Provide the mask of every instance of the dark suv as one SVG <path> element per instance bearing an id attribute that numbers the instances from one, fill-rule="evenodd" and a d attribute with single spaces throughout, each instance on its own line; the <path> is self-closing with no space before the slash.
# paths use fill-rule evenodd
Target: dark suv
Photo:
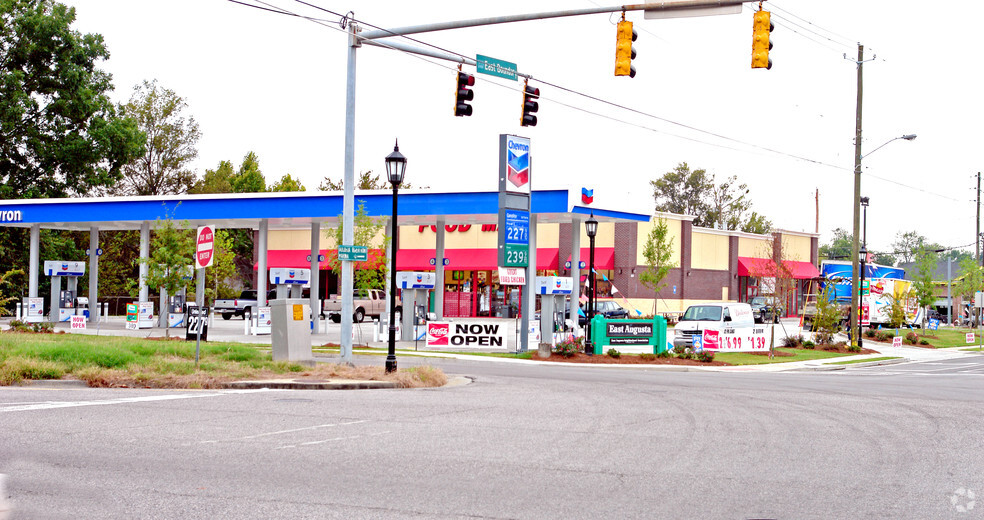
<path id="1" fill-rule="evenodd" d="M 623 319 L 628 317 L 628 312 L 617 303 L 614 301 L 597 301 L 595 304 L 596 314 L 602 315 L 608 319 Z M 587 322 L 587 316 L 579 315 L 578 322 L 581 327 L 585 326 Z"/>
<path id="2" fill-rule="evenodd" d="M 777 314 L 773 308 L 769 305 L 767 297 L 762 296 L 752 297 L 749 303 L 752 309 L 753 316 L 755 323 L 772 323 L 776 321 Z"/>

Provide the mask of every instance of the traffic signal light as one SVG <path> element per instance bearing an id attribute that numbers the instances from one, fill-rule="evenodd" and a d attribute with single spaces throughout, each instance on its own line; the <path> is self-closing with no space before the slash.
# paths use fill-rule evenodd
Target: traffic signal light
<path id="1" fill-rule="evenodd" d="M 633 29 L 633 22 L 625 21 L 623 12 L 623 20 L 617 23 L 617 29 L 616 55 L 615 70 L 615 76 L 624 76 L 635 77 L 636 71 L 632 65 L 632 61 L 636 56 L 636 52 L 632 45 L 638 36 L 637 32 Z"/>
<path id="2" fill-rule="evenodd" d="M 539 88 L 531 87 L 527 84 L 524 88 L 524 99 L 522 116 L 521 121 L 521 126 L 537 126 L 537 117 L 533 114 L 538 111 L 538 103 L 536 100 L 539 96 Z"/>
<path id="3" fill-rule="evenodd" d="M 457 85 L 456 90 L 454 116 L 471 116 L 473 107 L 466 102 L 472 101 L 474 97 L 474 92 L 469 87 L 474 86 L 475 82 L 474 76 L 459 71 L 457 74 Z"/>
<path id="4" fill-rule="evenodd" d="M 753 38 L 752 61 L 752 68 L 762 68 L 771 69 L 772 62 L 769 56 L 769 52 L 773 47 L 770 34 L 774 27 L 771 21 L 771 16 L 769 11 L 760 10 L 754 13 L 753 20 Z"/>

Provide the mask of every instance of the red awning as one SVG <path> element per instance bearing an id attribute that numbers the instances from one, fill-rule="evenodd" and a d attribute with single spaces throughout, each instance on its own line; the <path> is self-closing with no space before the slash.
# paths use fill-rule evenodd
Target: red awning
<path id="1" fill-rule="evenodd" d="M 267 268 L 310 268 L 310 263 L 307 258 L 311 254 L 310 250 L 267 250 Z M 361 269 L 378 267 L 380 263 L 385 264 L 385 252 L 381 249 L 369 249 L 369 261 L 356 263 L 356 269 Z M 325 260 L 319 263 L 319 270 L 331 270 L 330 261 L 337 256 L 337 250 L 327 250 L 321 249 L 320 254 L 325 256 Z M 253 270 L 258 270 L 258 263 L 254 263 Z"/>
<path id="2" fill-rule="evenodd" d="M 596 272 L 598 269 L 605 270 L 614 270 L 614 247 L 595 247 L 595 258 L 594 260 Z M 580 249 L 580 259 L 584 264 L 586 269 L 589 263 L 590 255 L 590 247 L 584 247 Z M 571 262 L 571 256 L 569 256 L 566 262 Z"/>
<path id="3" fill-rule="evenodd" d="M 776 270 L 776 265 L 771 259 L 761 258 L 738 257 L 738 270 L 737 274 L 741 276 L 764 277 L 771 277 L 775 276 Z M 787 261 L 783 262 L 784 266 L 788 269 L 794 279 L 811 279 L 819 277 L 819 271 L 812 263 L 799 261 Z"/>
<path id="4" fill-rule="evenodd" d="M 445 270 L 497 270 L 497 249 L 449 249 L 445 250 L 445 257 L 450 261 Z M 397 271 L 430 271 L 435 269 L 430 260 L 436 256 L 434 249 L 400 249 L 397 253 Z M 544 270 L 556 270 L 559 255 L 558 248 L 537 248 L 537 269 Z"/>

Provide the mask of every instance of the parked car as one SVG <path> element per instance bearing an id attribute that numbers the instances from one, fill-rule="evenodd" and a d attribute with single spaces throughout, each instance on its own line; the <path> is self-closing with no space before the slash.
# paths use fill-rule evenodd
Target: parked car
<path id="1" fill-rule="evenodd" d="M 595 302 L 596 314 L 604 315 L 608 319 L 623 319 L 628 317 L 628 311 L 621 307 L 617 302 L 609 300 L 600 300 Z M 586 310 L 582 309 L 585 315 L 578 314 L 578 322 L 579 326 L 584 327 L 587 323 Z M 570 320 L 570 308 L 568 303 L 565 314 Z"/>
<path id="2" fill-rule="evenodd" d="M 213 305 L 215 314 L 221 314 L 224 320 L 228 320 L 235 316 L 240 316 L 246 319 L 251 319 L 253 311 L 257 308 L 257 290 L 243 290 L 238 298 L 232 299 L 216 299 Z M 269 290 L 267 296 L 268 301 L 276 297 L 276 290 Z"/>
<path id="3" fill-rule="evenodd" d="M 356 289 L 353 295 L 353 320 L 357 323 L 362 322 L 366 316 L 377 318 L 386 311 L 386 295 L 383 291 L 377 290 L 362 290 Z M 323 312 L 333 323 L 340 323 L 342 302 L 340 295 L 335 294 L 323 301 Z M 399 312 L 403 309 L 399 305 L 395 311 Z"/>
<path id="4" fill-rule="evenodd" d="M 777 322 L 778 313 L 776 311 L 769 303 L 769 298 L 764 296 L 758 296 L 752 298 L 749 302 L 755 323 L 773 323 Z"/>

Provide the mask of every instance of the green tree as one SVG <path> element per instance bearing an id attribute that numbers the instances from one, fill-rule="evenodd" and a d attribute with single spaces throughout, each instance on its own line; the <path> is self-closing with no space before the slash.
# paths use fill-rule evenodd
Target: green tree
<path id="1" fill-rule="evenodd" d="M 301 180 L 293 178 L 289 173 L 283 176 L 279 181 L 271 185 L 267 189 L 268 192 L 302 192 L 307 190 L 300 181 Z"/>
<path id="2" fill-rule="evenodd" d="M 661 211 L 695 216 L 694 225 L 701 226 L 707 226 L 711 224 L 707 216 L 710 208 L 707 202 L 707 195 L 714 186 L 712 177 L 703 169 L 691 170 L 687 162 L 682 162 L 671 171 L 666 173 L 658 179 L 650 182 L 652 187 L 657 211 Z"/>
<path id="3" fill-rule="evenodd" d="M 650 182 L 652 187 L 657 211 L 691 215 L 695 217 L 693 225 L 705 227 L 719 227 L 730 230 L 741 230 L 750 232 L 767 233 L 771 230 L 771 223 L 761 215 L 751 210 L 752 205 L 749 196 L 750 191 L 746 184 L 739 182 L 737 176 L 730 176 L 719 184 L 715 184 L 715 176 L 707 173 L 704 169 L 690 170 L 688 163 L 682 162 L 672 171 L 666 173 L 658 179 Z"/>
<path id="4" fill-rule="evenodd" d="M 937 255 L 932 251 L 924 249 L 916 255 L 915 272 L 912 277 L 917 303 L 924 310 L 935 301 L 936 297 L 933 276 L 937 263 Z M 925 332 L 925 312 L 923 312 L 922 329 Z"/>
<path id="5" fill-rule="evenodd" d="M 214 262 L 208 273 L 212 278 L 210 295 L 214 298 L 235 298 L 241 290 L 242 285 L 236 259 L 236 251 L 233 232 L 241 230 L 220 230 L 215 230 L 214 253 Z"/>
<path id="6" fill-rule="evenodd" d="M 964 298 L 972 301 L 976 292 L 984 290 L 984 269 L 971 258 L 968 258 L 960 262 L 959 273 L 959 277 L 953 287 L 957 294 Z"/>
<path id="7" fill-rule="evenodd" d="M 648 235 L 643 250 L 643 256 L 645 260 L 644 270 L 639 274 L 639 281 L 648 288 L 654 291 L 654 297 L 653 316 L 657 314 L 657 301 L 660 291 L 666 286 L 666 282 L 663 281 L 671 269 L 677 266 L 673 259 L 672 242 L 665 219 L 659 218 L 657 222 Z"/>
<path id="8" fill-rule="evenodd" d="M 812 319 L 812 329 L 815 333 L 816 343 L 821 345 L 832 344 L 834 336 L 839 329 L 842 319 L 841 308 L 836 302 L 834 298 L 834 284 L 828 283 L 818 297 L 816 304 L 816 311 Z"/>
<path id="9" fill-rule="evenodd" d="M 842 228 L 837 228 L 832 231 L 833 235 L 829 243 L 820 246 L 818 255 L 820 259 L 849 259 L 851 256 L 852 244 L 853 240 L 852 235 Z"/>
<path id="10" fill-rule="evenodd" d="M 220 161 L 219 165 L 215 170 L 207 169 L 203 178 L 197 181 L 188 191 L 189 194 L 233 193 L 232 179 L 236 174 L 231 161 Z"/>
<path id="11" fill-rule="evenodd" d="M 902 263 L 910 263 L 916 260 L 917 255 L 923 250 L 929 250 L 944 249 L 939 245 L 928 241 L 927 238 L 914 231 L 896 233 L 896 241 L 892 245 L 894 252 Z"/>
<path id="12" fill-rule="evenodd" d="M 232 191 L 236 193 L 257 193 L 265 191 L 265 179 L 259 167 L 259 162 L 255 153 L 250 151 L 245 156 L 236 175 L 231 179 Z"/>
<path id="13" fill-rule="evenodd" d="M 124 106 L 124 113 L 136 121 L 146 136 L 145 153 L 124 167 L 124 177 L 114 190 L 117 194 L 136 195 L 164 195 L 185 193 L 195 183 L 195 174 L 189 169 L 190 163 L 198 154 L 196 146 L 200 135 L 198 124 L 193 117 L 183 115 L 187 108 L 186 102 L 172 90 L 158 86 L 156 80 L 146 81 L 135 87 L 129 103 Z"/>
<path id="14" fill-rule="evenodd" d="M 385 244 L 377 244 L 377 238 L 385 225 L 385 220 L 371 217 L 366 213 L 364 201 L 359 200 L 354 217 L 353 245 L 364 246 L 370 249 L 384 247 Z M 374 258 L 370 256 L 369 261 L 357 263 L 353 280 L 355 289 L 385 289 L 386 285 L 385 258 Z M 325 232 L 332 233 L 336 244 L 342 244 L 344 229 L 340 218 L 338 227 Z M 341 276 L 342 262 L 336 256 L 330 260 L 330 266 L 335 274 Z"/>
<path id="15" fill-rule="evenodd" d="M 17 296 L 6 296 L 4 289 L 5 287 L 13 285 L 11 281 L 12 277 L 19 275 L 23 275 L 24 271 L 20 269 L 16 269 L 10 270 L 0 274 L 0 316 L 12 314 L 7 307 L 13 301 L 17 300 Z"/>
<path id="16" fill-rule="evenodd" d="M 151 243 L 150 257 L 140 257 L 139 262 L 147 265 L 147 285 L 151 288 L 164 288 L 168 295 L 174 295 L 187 285 L 184 277 L 187 273 L 187 267 L 193 265 L 196 246 L 195 247 L 192 231 L 178 228 L 170 216 L 164 220 L 158 219 Z M 161 313 L 165 307 L 166 302 L 161 302 Z M 169 337 L 169 328 L 165 328 L 165 334 Z"/>
<path id="17" fill-rule="evenodd" d="M 109 57 L 101 35 L 80 33 L 70 28 L 75 19 L 75 9 L 49 0 L 2 0 L 0 4 L 0 159 L 0 198 L 49 198 L 88 195 L 95 190 L 112 186 L 120 178 L 122 166 L 141 154 L 144 138 L 134 121 L 119 114 L 107 95 L 112 89 L 111 75 L 95 67 L 98 61 Z"/>
<path id="18" fill-rule="evenodd" d="M 386 179 L 381 179 L 380 175 L 374 175 L 372 170 L 368 170 L 360 173 L 356 182 L 355 190 L 387 190 L 393 188 Z M 344 180 L 340 179 L 336 181 L 326 176 L 319 185 L 318 191 L 342 191 L 344 188 Z M 414 187 L 408 182 L 404 182 L 399 186 L 403 189 L 409 189 Z"/>

